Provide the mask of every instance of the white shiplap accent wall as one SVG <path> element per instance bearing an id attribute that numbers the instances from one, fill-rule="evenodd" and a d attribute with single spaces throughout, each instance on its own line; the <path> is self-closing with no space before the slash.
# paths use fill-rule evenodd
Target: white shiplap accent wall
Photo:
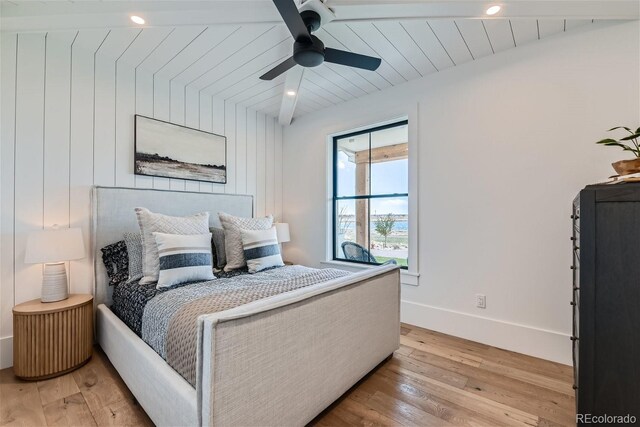
<path id="1" fill-rule="evenodd" d="M 41 33 L 2 34 L 1 85 L 2 94 L 0 171 L 1 175 L 0 332 L 0 367 L 11 366 L 12 306 L 40 296 L 42 266 L 23 264 L 26 236 L 30 231 L 56 225 L 82 227 L 88 257 L 68 264 L 71 292 L 92 293 L 92 258 L 89 252 L 90 186 L 97 185 L 251 194 L 255 196 L 256 216 L 272 213 L 279 219 L 282 215 L 282 130 L 274 118 L 241 105 L 203 93 L 179 80 L 161 75 L 154 71 L 170 60 L 172 52 L 161 54 L 158 48 L 176 30 L 184 33 L 185 29 L 153 28 L 154 29 L 95 30 Z M 174 179 L 137 176 L 133 174 L 133 117 L 136 113 L 226 135 L 228 155 L 228 185 Z M 145 60 L 158 65 L 153 67 L 140 67 Z"/>

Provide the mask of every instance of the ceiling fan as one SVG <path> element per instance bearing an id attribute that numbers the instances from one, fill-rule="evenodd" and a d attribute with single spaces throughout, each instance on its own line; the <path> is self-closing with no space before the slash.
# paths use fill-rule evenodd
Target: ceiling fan
<path id="1" fill-rule="evenodd" d="M 273 1 L 294 39 L 293 55 L 260 77 L 263 80 L 271 80 L 282 74 L 298 64 L 304 67 L 315 67 L 326 61 L 332 63 L 374 71 L 380 66 L 382 59 L 336 49 L 325 47 L 322 41 L 311 33 L 320 28 L 321 20 L 320 14 L 313 10 L 306 10 L 299 12 L 293 0 L 273 0 Z"/>

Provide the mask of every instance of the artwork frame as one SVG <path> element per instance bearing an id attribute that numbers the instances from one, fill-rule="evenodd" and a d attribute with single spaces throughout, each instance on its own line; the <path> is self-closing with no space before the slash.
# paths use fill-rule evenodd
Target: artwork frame
<path id="1" fill-rule="evenodd" d="M 219 184 L 227 184 L 227 140 L 226 136 L 165 121 L 142 115 L 134 114 L 134 174 L 139 175 L 178 179 Z"/>

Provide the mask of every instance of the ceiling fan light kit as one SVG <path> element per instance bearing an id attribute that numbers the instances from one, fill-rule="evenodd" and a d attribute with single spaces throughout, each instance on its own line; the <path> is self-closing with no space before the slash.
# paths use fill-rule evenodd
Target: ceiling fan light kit
<path id="1" fill-rule="evenodd" d="M 319 29 L 322 23 L 322 16 L 315 9 L 325 10 L 328 20 L 334 18 L 332 13 L 320 0 L 311 0 L 304 5 L 300 13 L 293 0 L 273 0 L 273 1 L 294 39 L 293 52 L 292 56 L 260 77 L 263 80 L 271 80 L 284 73 L 296 65 L 304 67 L 315 67 L 320 65 L 325 61 L 337 64 L 373 71 L 379 67 L 381 59 L 342 50 L 327 48 L 319 38 L 311 34 Z"/>

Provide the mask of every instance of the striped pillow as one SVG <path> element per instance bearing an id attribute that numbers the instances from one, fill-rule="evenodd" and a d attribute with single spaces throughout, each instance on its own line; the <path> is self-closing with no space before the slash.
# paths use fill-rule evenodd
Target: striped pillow
<path id="1" fill-rule="evenodd" d="M 264 230 L 240 230 L 242 239 L 243 247 L 249 273 L 255 273 L 270 267 L 280 266 L 284 265 L 280 252 L 280 248 L 278 244 L 277 236 L 275 227 Z"/>
<path id="2" fill-rule="evenodd" d="M 154 232 L 153 235 L 156 241 L 159 257 L 159 275 L 157 289 L 168 287 L 187 282 L 202 280 L 210 280 L 214 279 L 213 271 L 211 245 L 211 233 L 196 235 L 182 235 Z"/>

